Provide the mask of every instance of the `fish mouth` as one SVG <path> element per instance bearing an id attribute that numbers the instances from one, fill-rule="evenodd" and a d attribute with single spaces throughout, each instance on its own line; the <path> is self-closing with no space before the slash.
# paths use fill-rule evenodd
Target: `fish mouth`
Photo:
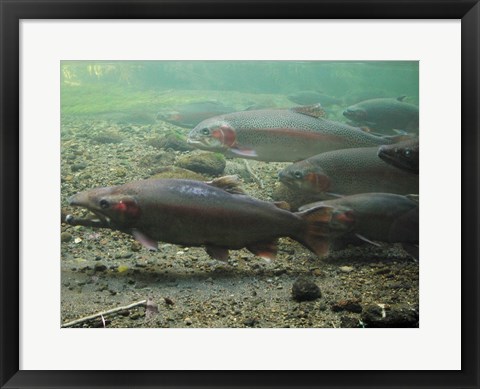
<path id="1" fill-rule="evenodd" d="M 381 146 L 378 151 L 377 154 L 378 157 L 388 162 L 398 162 L 399 160 L 395 158 L 390 154 Z"/>
<path id="2" fill-rule="evenodd" d="M 91 213 L 83 218 L 78 218 L 72 215 L 66 215 L 65 222 L 71 225 L 78 225 L 96 227 L 111 227 L 111 219 L 97 210 L 92 209 L 85 204 L 85 199 L 83 199 L 82 193 L 69 197 L 69 205 L 76 207 L 80 207 L 89 211 Z M 97 218 L 89 217 L 93 215 Z"/>
<path id="3" fill-rule="evenodd" d="M 187 138 L 187 144 L 188 144 L 198 149 L 210 151 L 211 147 L 209 144 L 202 140 L 200 140 L 192 138 Z"/>
<path id="4" fill-rule="evenodd" d="M 198 140 L 191 138 L 187 138 L 187 144 L 196 145 L 201 144 L 203 145 L 204 143 L 199 140 Z"/>
<path id="5" fill-rule="evenodd" d="M 412 169 L 412 167 L 408 162 L 401 159 L 395 157 L 385 152 L 380 149 L 377 154 L 379 158 L 380 158 L 386 162 L 398 168 L 408 169 L 407 170 Z"/>
<path id="6" fill-rule="evenodd" d="M 111 228 L 112 224 L 110 218 L 106 217 L 106 216 L 94 211 L 88 210 L 91 212 L 87 217 L 83 218 L 76 217 L 70 214 L 66 215 L 64 222 L 70 225 L 75 226 L 97 227 L 98 228 Z M 88 217 L 91 215 L 94 215 L 98 218 Z"/>
<path id="7" fill-rule="evenodd" d="M 366 119 L 366 115 L 364 111 L 359 110 L 349 109 L 347 108 L 343 113 L 344 116 L 349 119 L 355 122 L 364 122 Z"/>
<path id="8" fill-rule="evenodd" d="M 191 145 L 198 149 L 209 151 L 224 152 L 229 148 L 225 147 L 221 144 L 211 144 L 210 139 L 206 139 L 202 138 L 198 139 L 189 137 L 187 139 L 187 144 Z"/>
<path id="9" fill-rule="evenodd" d="M 344 112 L 343 110 L 343 115 L 348 118 L 351 119 L 353 119 L 355 116 L 355 112 L 351 110 L 347 109 Z"/>
<path id="10" fill-rule="evenodd" d="M 278 174 L 278 180 L 283 183 L 288 180 L 288 176 L 282 171 L 281 170 Z"/>
<path id="11" fill-rule="evenodd" d="M 278 174 L 278 178 L 281 183 L 293 189 L 299 188 L 300 186 L 298 182 L 299 181 L 295 179 L 288 174 L 283 172 L 279 172 Z"/>

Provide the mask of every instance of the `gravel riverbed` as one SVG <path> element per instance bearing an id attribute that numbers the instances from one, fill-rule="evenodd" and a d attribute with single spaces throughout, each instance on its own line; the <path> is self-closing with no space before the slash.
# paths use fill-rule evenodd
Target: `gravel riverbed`
<path id="1" fill-rule="evenodd" d="M 142 305 L 77 324 L 73 327 L 264 327 L 419 327 L 419 264 L 399 244 L 383 244 L 379 247 L 368 244 L 332 251 L 326 258 L 319 258 L 298 243 L 286 238 L 280 240 L 277 258 L 269 263 L 245 250 L 231 250 L 228 262 L 212 260 L 202 248 L 177 246 L 160 242 L 158 252 L 152 252 L 143 247 L 130 236 L 116 231 L 61 224 L 61 324 L 100 312 L 145 300 L 151 301 L 148 306 Z M 77 192 L 95 187 L 116 185 L 161 174 L 211 180 L 216 174 L 186 171 L 184 159 L 205 152 L 189 149 L 179 140 L 186 130 L 164 122 L 137 115 L 136 120 L 117 120 L 107 117 L 62 117 L 62 189 L 61 193 L 62 217 L 68 213 L 84 217 L 88 212 L 68 206 L 68 198 Z M 286 200 L 299 206 L 304 199 L 283 197 L 277 178 L 278 171 L 287 164 L 250 161 L 250 168 L 258 179 L 253 178 L 242 161 L 226 159 L 223 174 L 238 174 L 243 181 L 242 187 L 250 196 L 266 200 Z"/>

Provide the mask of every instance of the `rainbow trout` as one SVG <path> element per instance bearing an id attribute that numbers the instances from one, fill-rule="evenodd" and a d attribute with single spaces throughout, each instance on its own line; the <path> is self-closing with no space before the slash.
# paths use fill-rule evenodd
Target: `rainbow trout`
<path id="1" fill-rule="evenodd" d="M 327 95 L 319 91 L 309 90 L 299 91 L 288 95 L 287 98 L 291 101 L 298 104 L 304 105 L 308 105 L 320 103 L 323 106 L 336 105 L 341 104 L 341 100 L 335 97 Z"/>
<path id="2" fill-rule="evenodd" d="M 193 127 L 202 121 L 208 118 L 222 114 L 234 112 L 234 108 L 226 106 L 221 103 L 212 101 L 207 101 L 203 102 L 199 102 L 189 103 L 173 107 L 171 110 L 165 110 L 158 112 L 157 119 L 165 121 L 181 127 L 191 128 Z"/>
<path id="3" fill-rule="evenodd" d="M 331 194 L 342 195 L 348 195 L 360 193 L 378 192 L 402 194 L 409 194 L 418 193 L 419 185 L 418 177 L 385 162 L 377 156 L 377 147 L 363 148 L 339 150 L 323 153 L 291 165 L 279 172 L 280 181 L 293 189 L 321 195 Z"/>
<path id="4" fill-rule="evenodd" d="M 394 137 L 379 137 L 343 123 L 323 119 L 324 112 L 319 105 L 284 109 L 270 109 L 238 112 L 217 116 L 206 120 L 198 124 L 189 134 L 188 142 L 199 149 L 223 153 L 227 156 L 246 158 L 270 162 L 291 162 L 301 160 L 326 151 L 349 148 L 375 146 L 392 143 L 399 140 Z"/>
<path id="5" fill-rule="evenodd" d="M 346 238 L 353 235 L 372 244 L 371 240 L 384 242 L 418 244 L 419 240 L 419 203 L 408 196 L 384 193 L 363 193 L 331 200 L 322 201 L 306 205 L 300 208 L 301 211 L 312 210 L 322 211 L 324 219 L 328 220 L 324 225 L 330 241 L 336 238 Z"/>
<path id="6" fill-rule="evenodd" d="M 208 254 L 215 259 L 226 260 L 228 256 L 228 250 L 246 248 L 254 254 L 269 259 L 274 258 L 277 250 L 277 237 L 289 237 L 299 242 L 318 255 L 325 254 L 325 244 L 320 237 L 324 230 L 317 226 L 317 222 L 323 220 L 322 212 L 310 211 L 294 213 L 284 209 L 272 203 L 253 198 L 243 193 L 234 177 L 228 176 L 206 183 L 197 181 L 176 179 L 150 179 L 132 182 L 118 186 L 92 189 L 75 195 L 70 199 L 70 205 L 86 208 L 98 216 L 98 220 L 91 221 L 76 219 L 69 215 L 66 221 L 73 225 L 85 225 L 119 230 L 132 235 L 146 247 L 155 250 L 159 241 L 186 246 L 204 246 Z"/>
<path id="7" fill-rule="evenodd" d="M 366 100 L 354 105 L 348 107 L 342 114 L 357 125 L 366 126 L 373 130 L 380 131 L 390 131 L 395 129 L 417 131 L 419 127 L 419 110 L 417 106 L 402 101 L 407 96 L 403 96 L 396 98 L 381 98 Z"/>
<path id="8" fill-rule="evenodd" d="M 412 173 L 419 174 L 419 138 L 409 140 L 389 145 L 380 146 L 378 150 L 378 156 L 386 162 L 398 168 L 408 171 Z"/>

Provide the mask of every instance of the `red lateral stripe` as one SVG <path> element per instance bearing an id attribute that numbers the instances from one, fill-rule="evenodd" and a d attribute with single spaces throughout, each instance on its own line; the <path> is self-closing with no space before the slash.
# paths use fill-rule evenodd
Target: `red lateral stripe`
<path id="1" fill-rule="evenodd" d="M 294 128 L 259 128 L 257 129 L 248 129 L 251 131 L 265 132 L 273 136 L 277 135 L 290 137 L 294 137 L 308 139 L 327 140 L 335 142 L 344 142 L 346 137 L 337 135 L 311 131 L 305 130 L 301 130 Z"/>

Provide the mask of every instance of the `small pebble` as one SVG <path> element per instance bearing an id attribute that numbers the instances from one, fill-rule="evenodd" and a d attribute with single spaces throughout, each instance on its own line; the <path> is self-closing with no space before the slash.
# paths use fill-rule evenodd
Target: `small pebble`
<path id="1" fill-rule="evenodd" d="M 243 321 L 243 324 L 248 327 L 252 327 L 256 325 L 258 321 L 257 320 L 256 318 L 248 318 Z"/>
<path id="2" fill-rule="evenodd" d="M 74 243 L 78 244 L 78 243 L 82 242 L 82 239 L 78 237 L 74 239 Z"/>
<path id="3" fill-rule="evenodd" d="M 98 263 L 94 265 L 94 269 L 95 271 L 99 271 L 103 272 L 103 271 L 107 270 L 107 266 L 103 264 L 98 264 Z"/>
<path id="4" fill-rule="evenodd" d="M 62 232 L 61 235 L 61 242 L 67 242 L 71 241 L 73 237 L 70 233 L 66 232 Z"/>
<path id="5" fill-rule="evenodd" d="M 141 243 L 137 242 L 138 241 L 134 241 L 131 243 L 131 247 L 130 247 L 132 251 L 136 252 L 140 251 L 141 247 L 142 247 Z"/>
<path id="6" fill-rule="evenodd" d="M 319 277 L 324 275 L 324 273 L 319 269 L 317 268 L 313 270 L 312 273 L 314 276 Z"/>
<path id="7" fill-rule="evenodd" d="M 77 163 L 79 164 L 75 164 L 71 166 L 71 168 L 72 172 L 76 172 L 84 169 L 87 167 L 86 163 Z"/>
<path id="8" fill-rule="evenodd" d="M 191 319 L 187 317 L 187 318 L 184 319 L 184 323 L 187 325 L 191 325 L 193 323 Z"/>
<path id="9" fill-rule="evenodd" d="M 341 266 L 340 268 L 339 266 L 339 270 L 344 273 L 349 273 L 353 271 L 354 269 L 353 267 L 349 266 Z"/>

